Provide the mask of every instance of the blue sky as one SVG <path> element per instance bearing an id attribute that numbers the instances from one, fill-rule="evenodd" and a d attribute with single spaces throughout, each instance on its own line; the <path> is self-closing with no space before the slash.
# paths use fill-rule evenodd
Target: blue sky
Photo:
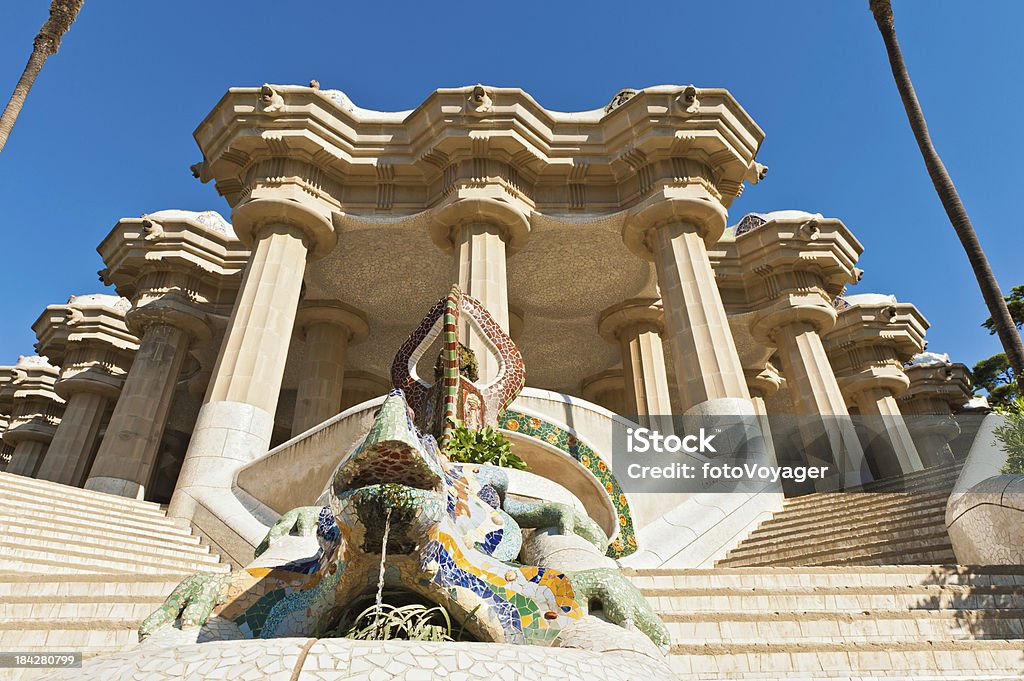
<path id="1" fill-rule="evenodd" d="M 0 254 L 0 365 L 32 352 L 31 324 L 47 304 L 64 302 L 68 295 L 99 292 L 97 244 L 119 218 L 169 208 L 229 210 L 212 188 L 191 178 L 188 167 L 202 158 L 190 134 L 229 86 L 320 81 L 323 87 L 343 89 L 359 106 L 384 110 L 413 109 L 435 88 L 477 83 L 523 87 L 547 108 L 568 111 L 602 107 L 620 88 L 682 82 L 729 89 L 768 134 L 758 159 L 771 167 L 766 182 L 748 189 L 732 208 L 730 223 L 749 212 L 796 208 L 842 218 L 863 243 L 865 278 L 854 292 L 885 292 L 915 303 L 932 323 L 929 346 L 969 365 L 998 351 L 998 342 L 979 326 L 987 315 L 968 264 L 929 182 L 902 109 L 866 0 L 647 2 L 624 13 L 622 2 L 524 2 L 372 3 L 179 0 L 161 3 L 87 0 L 81 15 L 37 82 L 0 161 Z M 1024 2 L 988 0 L 983 7 L 950 0 L 894 0 L 899 36 L 936 144 L 956 182 L 1004 290 L 1024 282 L 1023 239 L 1017 207 L 1024 142 L 1015 132 L 1024 100 L 1020 77 L 1019 28 L 1024 22 Z M 27 59 L 33 37 L 47 14 L 48 0 L 6 2 L 0 27 L 0 94 L 5 102 Z"/>

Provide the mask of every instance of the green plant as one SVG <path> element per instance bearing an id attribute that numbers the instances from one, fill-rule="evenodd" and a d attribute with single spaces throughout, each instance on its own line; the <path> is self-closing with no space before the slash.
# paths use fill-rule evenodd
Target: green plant
<path id="1" fill-rule="evenodd" d="M 451 617 L 446 610 L 439 606 L 429 607 L 416 603 L 399 606 L 384 603 L 379 606 L 373 605 L 360 612 L 342 637 L 359 640 L 386 640 L 453 641 Z"/>
<path id="2" fill-rule="evenodd" d="M 488 464 L 525 471 L 527 464 L 511 450 L 511 444 L 506 437 L 489 426 L 479 430 L 470 429 L 460 423 L 453 428 L 445 451 L 451 461 L 461 463 Z"/>
<path id="3" fill-rule="evenodd" d="M 1002 469 L 1002 473 L 1013 474 L 1024 474 L 1024 397 L 1017 397 L 996 409 L 996 413 L 1003 415 L 1006 419 L 1004 423 L 993 430 L 994 434 L 1004 447 L 1008 455 L 1006 463 Z"/>

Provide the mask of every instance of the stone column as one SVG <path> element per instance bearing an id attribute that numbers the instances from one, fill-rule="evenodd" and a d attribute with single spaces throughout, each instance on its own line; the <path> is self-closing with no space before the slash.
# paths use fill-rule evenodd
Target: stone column
<path id="1" fill-rule="evenodd" d="M 599 405 L 619 415 L 623 415 L 628 413 L 626 405 L 624 371 L 616 369 L 611 369 L 588 378 L 583 381 L 581 387 L 581 393 L 584 399 Z"/>
<path id="2" fill-rule="evenodd" d="M 774 442 L 766 405 L 766 398 L 770 397 L 778 391 L 783 380 L 771 363 L 767 363 L 761 370 L 745 370 L 745 375 L 752 402 L 766 443 L 766 451 L 774 462 L 778 463 L 775 451 Z"/>
<path id="3" fill-rule="evenodd" d="M 706 249 L 721 237 L 725 226 L 725 209 L 712 197 L 689 197 L 684 190 L 682 197 L 670 197 L 646 202 L 628 217 L 623 236 L 626 245 L 635 253 L 655 263 L 664 309 L 665 334 L 668 338 L 683 406 L 685 412 L 748 416 L 754 413 L 743 374 L 743 370 Z"/>
<path id="4" fill-rule="evenodd" d="M 210 333 L 200 312 L 181 305 L 150 303 L 129 313 L 129 323 L 141 337 L 140 346 L 111 418 L 85 487 L 89 489 L 143 500 L 155 465 L 177 383 L 193 338 L 207 339 Z"/>
<path id="5" fill-rule="evenodd" d="M 3 397 L 13 403 L 9 423 L 3 434 L 3 443 L 13 449 L 7 472 L 28 477 L 35 476 L 59 424 L 64 402 L 53 389 L 59 375 L 59 370 L 48 362 L 46 358 L 37 356 L 21 357 L 12 370 L 12 379 L 3 386 Z"/>
<path id="6" fill-rule="evenodd" d="M 35 477 L 67 485 L 80 486 L 91 464 L 89 457 L 95 446 L 102 419 L 105 414 L 109 399 L 108 395 L 87 388 L 69 391 L 58 383 L 56 388 L 65 396 L 66 402 L 63 416 L 49 447 L 47 454 Z"/>
<path id="7" fill-rule="evenodd" d="M 7 429 L 9 425 L 9 417 L 5 415 L 0 415 L 0 471 L 6 471 L 11 461 L 14 449 L 15 448 L 3 442 L 3 434 Z"/>
<path id="8" fill-rule="evenodd" d="M 246 269 L 210 383 L 168 511 L 170 517 L 192 518 L 205 498 L 231 488 L 231 476 L 238 468 L 267 452 L 309 251 L 322 255 L 330 251 L 336 241 L 329 217 L 297 201 L 278 199 L 254 199 L 234 209 L 231 221 L 242 243 L 251 243 L 252 254 Z"/>
<path id="9" fill-rule="evenodd" d="M 39 340 L 37 348 L 62 366 L 61 375 L 55 386 L 56 393 L 66 400 L 64 414 L 44 460 L 37 473 L 37 477 L 66 485 L 81 486 L 89 472 L 96 449 L 103 420 L 107 417 L 109 404 L 117 398 L 138 346 L 136 337 L 131 334 L 125 323 L 125 315 L 130 306 L 128 299 L 104 294 L 72 296 L 67 304 L 49 306 L 33 326 Z"/>
<path id="10" fill-rule="evenodd" d="M 364 371 L 347 371 L 345 375 L 341 406 L 341 410 L 343 411 L 369 400 L 386 395 L 391 386 L 390 380 Z"/>
<path id="11" fill-rule="evenodd" d="M 661 302 L 655 299 L 632 299 L 605 310 L 600 317 L 598 331 L 605 340 L 619 345 L 622 357 L 626 414 L 637 416 L 643 425 L 651 426 L 647 419 L 652 416 L 672 416 L 672 410 L 661 335 L 664 330 L 664 315 Z"/>
<path id="12" fill-rule="evenodd" d="M 435 244 L 453 255 L 451 279 L 464 292 L 480 301 L 503 330 L 510 332 L 506 267 L 506 259 L 525 243 L 529 230 L 529 224 L 523 211 L 506 202 L 490 198 L 461 198 L 438 209 L 434 212 L 431 234 Z M 462 336 L 476 355 L 481 382 L 488 382 L 497 376 L 498 358 L 468 320 L 463 320 Z"/>
<path id="13" fill-rule="evenodd" d="M 364 341 L 370 331 L 364 314 L 338 301 L 325 300 L 303 301 L 299 307 L 296 325 L 298 332 L 305 339 L 305 357 L 303 372 L 298 384 L 292 431 L 293 437 L 307 431 L 339 413 L 341 408 L 347 350 L 349 345 Z"/>
<path id="14" fill-rule="evenodd" d="M 844 395 L 849 402 L 857 405 L 863 423 L 871 441 L 868 447 L 869 454 L 879 474 L 887 477 L 914 472 L 923 468 L 923 463 L 900 412 L 896 398 L 908 388 L 909 380 L 903 370 L 903 363 L 923 348 L 927 322 L 913 305 L 898 302 L 893 296 L 873 294 L 844 296 L 838 303 L 841 309 L 835 327 L 825 338 Z"/>

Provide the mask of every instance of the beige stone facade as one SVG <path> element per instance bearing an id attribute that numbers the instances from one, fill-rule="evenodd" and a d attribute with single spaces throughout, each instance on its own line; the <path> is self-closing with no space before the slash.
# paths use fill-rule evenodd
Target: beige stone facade
<path id="1" fill-rule="evenodd" d="M 662 86 L 622 94 L 604 109 L 570 114 L 548 111 L 520 89 L 479 87 L 438 90 L 412 112 L 377 112 L 356 107 L 341 91 L 296 86 L 230 89 L 194 133 L 204 158 L 193 170 L 202 182 L 212 182 L 231 208 L 230 223 L 217 213 L 168 210 L 120 220 L 97 248 L 106 266 L 100 275 L 117 296 L 83 296 L 47 310 L 36 326 L 40 352 L 52 363 L 1 371 L 0 412 L 10 470 L 126 497 L 170 502 L 170 511 L 244 554 L 273 514 L 274 500 L 233 492 L 239 472 L 282 443 L 317 437 L 320 428 L 388 390 L 391 356 L 426 309 L 453 283 L 483 302 L 501 327 L 511 332 L 525 359 L 529 386 L 559 397 L 566 413 L 608 413 L 650 424 L 652 417 L 676 414 L 758 416 L 772 452 L 769 415 L 790 413 L 805 418 L 800 432 L 777 435 L 805 442 L 808 461 L 836 462 L 853 484 L 870 480 L 872 448 L 888 447 L 905 473 L 930 462 L 898 415 L 958 406 L 964 394 L 944 393 L 902 365 L 923 348 L 924 317 L 900 302 L 896 319 L 880 319 L 872 306 L 833 303 L 863 274 L 855 265 L 863 247 L 840 220 L 791 209 L 730 219 L 727 210 L 746 185 L 761 181 L 768 170 L 754 159 L 765 134 L 726 90 Z M 498 371 L 497 357 L 481 334 L 467 328 L 485 382 Z M 852 409 L 897 423 L 882 433 L 859 433 L 844 419 Z"/>

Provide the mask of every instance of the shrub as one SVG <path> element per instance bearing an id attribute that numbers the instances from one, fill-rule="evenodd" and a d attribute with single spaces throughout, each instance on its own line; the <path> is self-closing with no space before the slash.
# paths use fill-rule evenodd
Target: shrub
<path id="1" fill-rule="evenodd" d="M 1014 474 L 1024 474 L 1024 397 L 1018 397 L 997 408 L 995 412 L 1007 418 L 1004 424 L 994 429 L 994 434 L 1002 444 L 1008 454 L 1007 461 L 1002 470 L 1003 473 Z"/>
<path id="2" fill-rule="evenodd" d="M 461 424 L 457 424 L 453 429 L 446 448 L 446 454 L 452 462 L 463 463 L 487 464 L 522 470 L 527 469 L 527 464 L 512 451 L 510 442 L 499 432 L 489 426 L 479 430 L 472 430 Z"/>

